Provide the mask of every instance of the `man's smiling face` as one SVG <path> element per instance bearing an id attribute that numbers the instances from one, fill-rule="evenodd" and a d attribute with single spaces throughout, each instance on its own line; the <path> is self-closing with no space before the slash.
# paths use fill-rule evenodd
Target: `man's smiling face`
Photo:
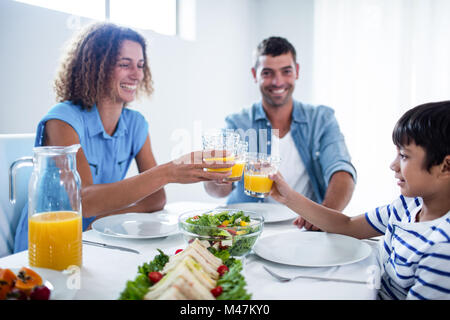
<path id="1" fill-rule="evenodd" d="M 277 56 L 263 55 L 258 58 L 257 69 L 253 68 L 252 73 L 256 83 L 259 85 L 263 100 L 263 104 L 267 107 L 281 107 L 292 102 L 292 96 L 295 86 L 295 81 L 298 79 L 299 65 L 294 61 L 291 52 Z"/>

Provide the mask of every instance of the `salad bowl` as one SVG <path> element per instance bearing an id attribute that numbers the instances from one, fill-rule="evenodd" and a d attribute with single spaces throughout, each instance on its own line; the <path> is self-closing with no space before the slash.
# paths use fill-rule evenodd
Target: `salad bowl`
<path id="1" fill-rule="evenodd" d="M 244 256 L 250 252 L 263 230 L 264 222 L 263 216 L 256 213 L 237 209 L 216 208 L 212 210 L 196 210 L 187 212 L 179 216 L 179 228 L 186 242 L 190 243 L 196 239 L 203 241 L 208 241 L 213 250 L 227 250 L 231 256 Z"/>

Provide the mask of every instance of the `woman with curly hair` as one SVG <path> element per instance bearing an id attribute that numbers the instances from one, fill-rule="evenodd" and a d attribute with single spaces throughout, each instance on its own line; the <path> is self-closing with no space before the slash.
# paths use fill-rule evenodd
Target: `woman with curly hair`
<path id="1" fill-rule="evenodd" d="M 204 171 L 204 167 L 217 168 L 231 167 L 231 164 L 207 164 L 203 162 L 201 152 L 193 152 L 173 161 L 161 165 L 157 165 L 152 151 L 147 122 L 140 113 L 125 106 L 143 92 L 149 95 L 153 92 L 152 78 L 148 63 L 145 39 L 134 30 L 109 23 L 96 23 L 85 28 L 75 40 L 62 63 L 55 85 L 58 103 L 44 116 L 38 125 L 35 146 L 67 146 L 80 143 L 81 147 L 77 154 L 77 170 L 81 178 L 82 184 L 83 231 L 87 229 L 96 217 L 129 212 L 150 212 L 161 210 L 167 202 L 163 186 L 169 183 L 191 183 L 209 180 L 222 180 L 231 172 L 212 172 Z M 16 232 L 15 243 L 15 252 L 27 249 L 28 219 L 28 208 L 24 207 Z M 136 176 L 125 179 L 126 173 L 134 158 L 140 173 Z"/>

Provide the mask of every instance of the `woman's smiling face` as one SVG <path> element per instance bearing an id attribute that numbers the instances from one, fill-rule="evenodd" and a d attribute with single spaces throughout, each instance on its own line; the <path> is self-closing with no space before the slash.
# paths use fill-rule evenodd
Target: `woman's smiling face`
<path id="1" fill-rule="evenodd" d="M 113 70 L 112 79 L 112 84 L 113 96 L 116 102 L 124 103 L 128 103 L 134 100 L 136 96 L 137 89 L 144 76 L 143 68 L 144 66 L 144 58 L 142 46 L 138 43 L 130 40 L 124 40 L 121 46 L 117 60 Z"/>

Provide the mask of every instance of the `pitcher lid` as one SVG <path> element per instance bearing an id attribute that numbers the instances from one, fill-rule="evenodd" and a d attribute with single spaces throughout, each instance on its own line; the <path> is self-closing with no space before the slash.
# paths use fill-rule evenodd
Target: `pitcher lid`
<path id="1" fill-rule="evenodd" d="M 44 146 L 34 147 L 33 150 L 34 153 L 38 153 L 53 154 L 57 155 L 59 154 L 76 153 L 81 146 L 80 144 L 73 144 L 75 145 L 65 146 Z"/>

